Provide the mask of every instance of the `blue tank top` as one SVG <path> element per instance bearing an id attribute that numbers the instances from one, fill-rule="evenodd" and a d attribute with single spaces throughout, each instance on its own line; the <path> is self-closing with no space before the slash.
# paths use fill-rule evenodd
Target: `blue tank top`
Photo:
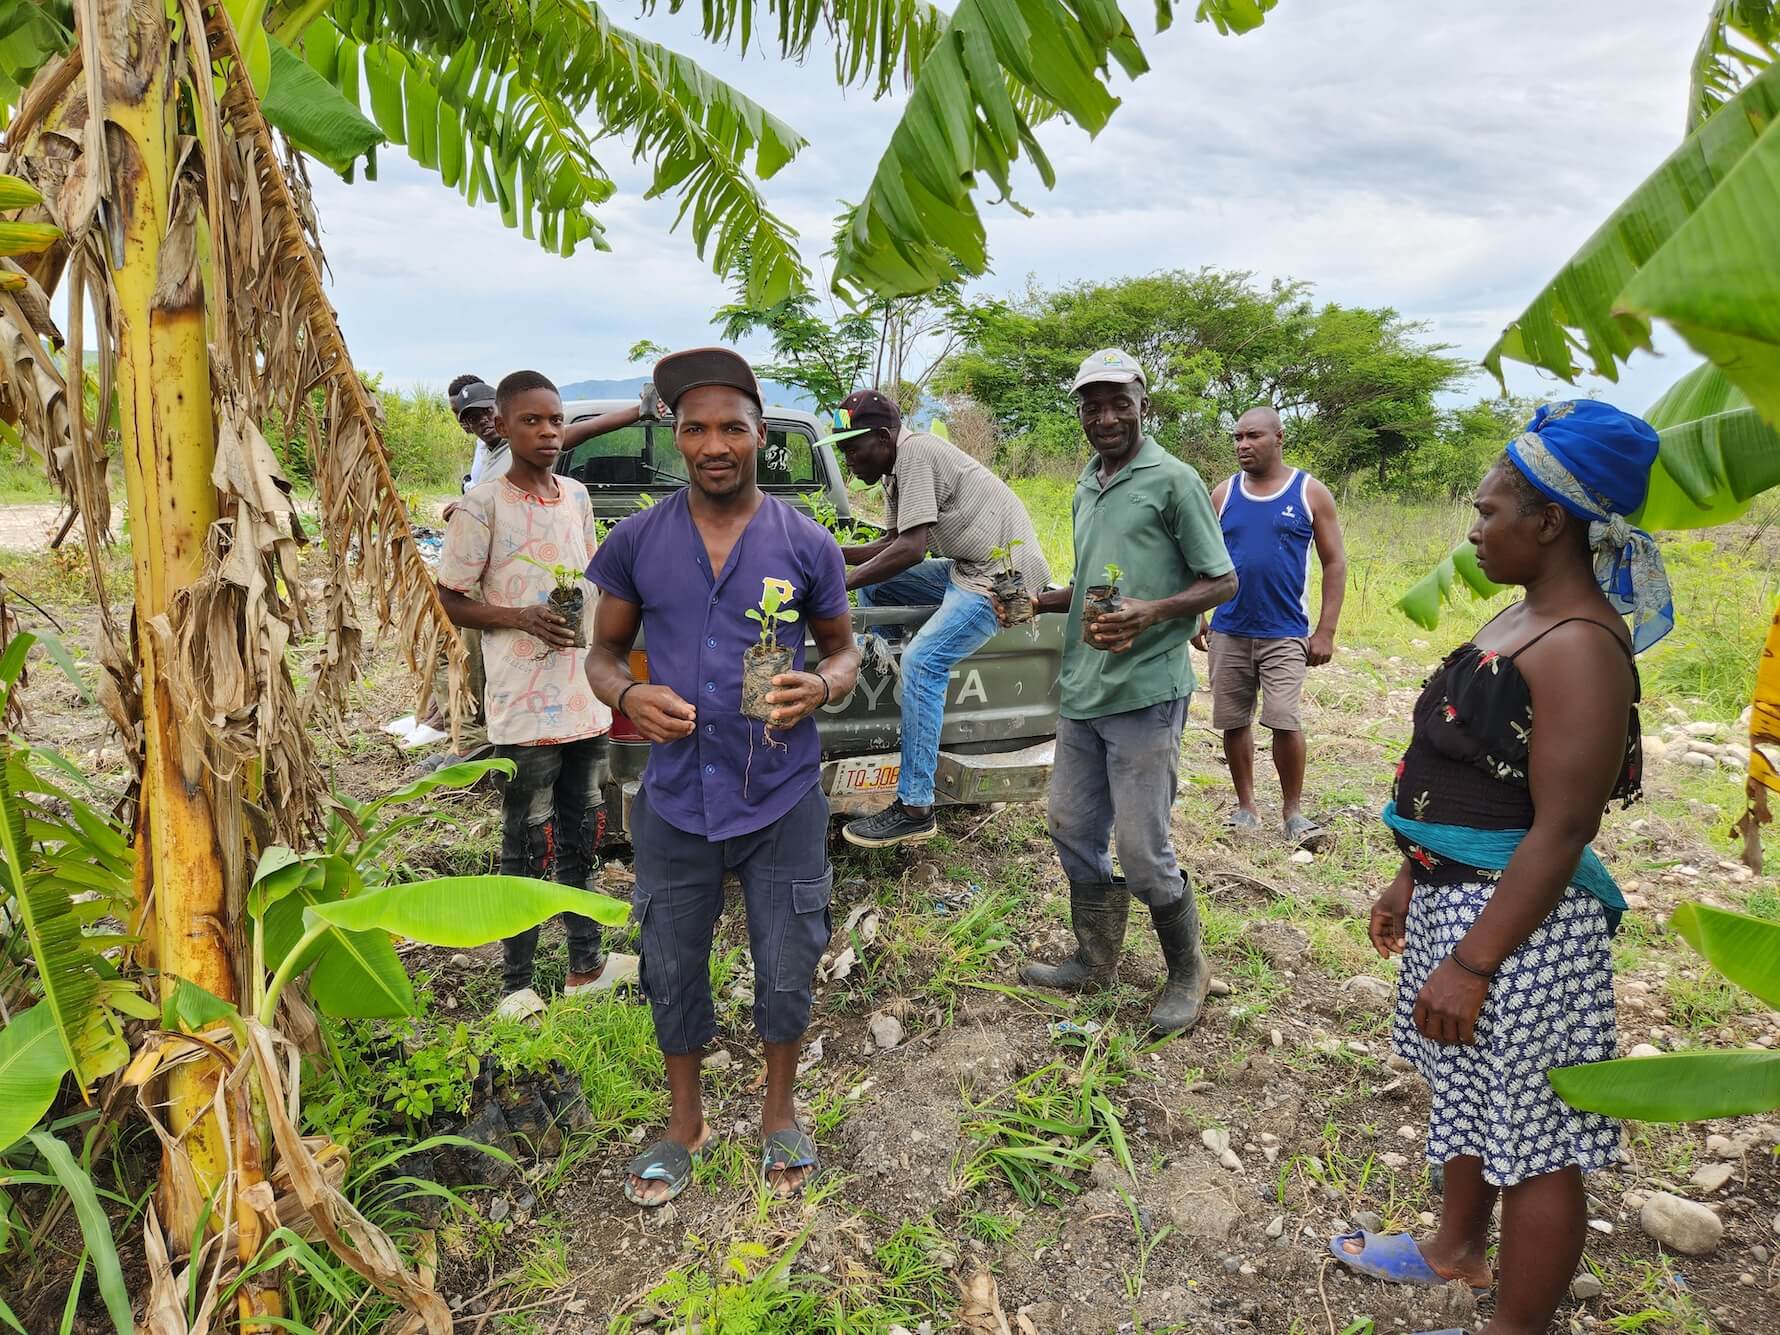
<path id="1" fill-rule="evenodd" d="M 1307 589 L 1313 526 L 1304 492 L 1307 473 L 1297 469 L 1281 488 L 1267 497 L 1256 497 L 1247 490 L 1245 474 L 1239 472 L 1230 479 L 1219 514 L 1223 537 L 1240 582 L 1237 597 L 1213 610 L 1211 629 L 1223 634 L 1269 639 L 1309 636 Z"/>

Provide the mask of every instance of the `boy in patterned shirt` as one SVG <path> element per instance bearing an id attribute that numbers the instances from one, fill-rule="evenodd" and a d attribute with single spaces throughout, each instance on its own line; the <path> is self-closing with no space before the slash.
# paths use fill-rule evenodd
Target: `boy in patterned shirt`
<path id="1" fill-rule="evenodd" d="M 504 794 L 500 871 L 587 888 L 606 818 L 601 794 L 611 713 L 592 693 L 585 678 L 586 649 L 575 647 L 576 631 L 550 603 L 555 566 L 582 572 L 597 548 L 591 504 L 583 484 L 553 471 L 563 445 L 564 415 L 557 388 L 537 371 L 516 371 L 502 380 L 496 391 L 497 424 L 509 443 L 511 463 L 505 474 L 472 487 L 452 510 L 437 571 L 441 599 L 454 624 L 483 632 L 488 736 L 499 756 L 516 764 Z M 565 914 L 570 953 L 566 992 L 573 995 L 609 988 L 636 977 L 636 957 L 614 953 L 603 957 L 599 928 L 591 919 Z M 504 941 L 503 999 L 496 1013 L 519 1019 L 534 1016 L 545 1006 L 532 984 L 538 928 Z M 590 619 L 594 591 L 584 584 L 583 633 Z"/>

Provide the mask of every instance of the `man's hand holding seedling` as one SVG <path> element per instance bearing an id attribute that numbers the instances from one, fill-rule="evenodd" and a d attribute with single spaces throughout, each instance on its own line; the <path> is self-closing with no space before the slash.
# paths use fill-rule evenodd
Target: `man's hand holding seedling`
<path id="1" fill-rule="evenodd" d="M 1138 635 L 1163 619 L 1161 603 L 1151 600 L 1124 599 L 1117 610 L 1085 618 L 1087 636 L 1094 647 L 1113 653 L 1128 652 Z"/>
<path id="2" fill-rule="evenodd" d="M 527 606 L 502 609 L 507 615 L 507 628 L 524 633 L 554 649 L 572 648 L 575 641 L 574 632 L 565 618 L 547 604 L 533 604 Z"/>
<path id="3" fill-rule="evenodd" d="M 813 670 L 776 674 L 771 681 L 772 690 L 765 696 L 765 703 L 773 708 L 769 726 L 778 730 L 787 730 L 811 715 L 830 699 L 830 690 L 824 678 Z"/>

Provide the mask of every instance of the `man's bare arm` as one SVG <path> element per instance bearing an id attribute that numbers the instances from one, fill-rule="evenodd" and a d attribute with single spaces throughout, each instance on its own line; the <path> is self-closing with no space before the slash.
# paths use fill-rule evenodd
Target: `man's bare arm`
<path id="1" fill-rule="evenodd" d="M 877 584 L 907 570 L 925 558 L 930 525 L 924 525 L 914 529 L 897 532 L 878 553 L 849 571 L 847 577 L 847 589 L 851 591 L 866 585 Z"/>
<path id="2" fill-rule="evenodd" d="M 1344 600 L 1347 568 L 1344 540 L 1332 495 L 1323 484 L 1315 479 L 1309 479 L 1305 490 L 1312 518 L 1314 540 L 1322 571 L 1321 604 L 1319 619 L 1311 634 L 1307 660 L 1312 667 L 1328 663 L 1333 656 L 1335 635 Z"/>
<path id="3" fill-rule="evenodd" d="M 575 637 L 567 620 L 544 603 L 517 607 L 498 606 L 468 596 L 440 584 L 438 591 L 442 606 L 454 624 L 461 627 L 482 630 L 513 630 L 529 634 L 555 648 L 573 647 Z"/>

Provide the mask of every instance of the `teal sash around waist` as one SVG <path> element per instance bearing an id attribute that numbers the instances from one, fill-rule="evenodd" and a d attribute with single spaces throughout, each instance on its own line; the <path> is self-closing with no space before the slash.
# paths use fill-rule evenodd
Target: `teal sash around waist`
<path id="1" fill-rule="evenodd" d="M 1524 829 L 1493 830 L 1418 821 L 1400 815 L 1393 800 L 1387 802 L 1380 816 L 1391 829 L 1413 843 L 1442 858 L 1482 870 L 1503 871 L 1528 831 Z M 1569 883 L 1591 894 L 1604 905 L 1610 935 L 1615 933 L 1628 906 L 1615 880 L 1591 846 L 1586 846 Z"/>

